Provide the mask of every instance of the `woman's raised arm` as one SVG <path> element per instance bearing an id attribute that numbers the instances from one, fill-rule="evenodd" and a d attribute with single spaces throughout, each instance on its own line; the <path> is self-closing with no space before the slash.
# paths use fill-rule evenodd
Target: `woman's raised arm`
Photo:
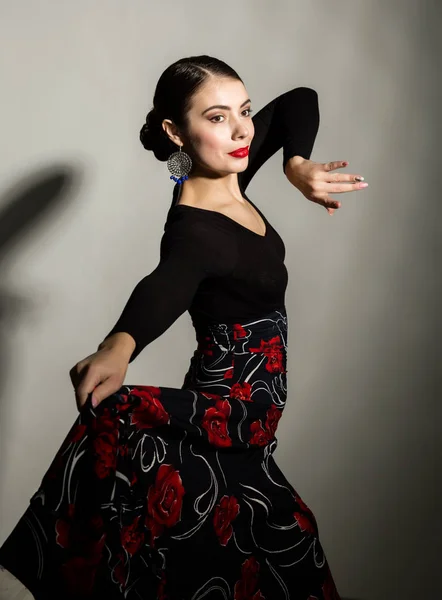
<path id="1" fill-rule="evenodd" d="M 255 134 L 250 147 L 248 165 L 246 170 L 238 174 L 238 180 L 244 192 L 253 177 L 263 164 L 282 147 L 283 151 L 283 171 L 289 159 L 295 156 L 300 156 L 306 159 L 310 158 L 320 121 L 319 115 L 318 96 L 316 91 L 307 87 L 297 87 L 275 98 L 259 111 L 253 118 Z"/>

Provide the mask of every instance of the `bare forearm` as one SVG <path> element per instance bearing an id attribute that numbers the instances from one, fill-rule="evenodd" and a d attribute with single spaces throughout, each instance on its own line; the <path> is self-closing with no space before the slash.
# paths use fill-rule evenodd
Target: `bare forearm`
<path id="1" fill-rule="evenodd" d="M 129 334 L 125 332 L 118 332 L 106 338 L 99 346 L 98 350 L 106 349 L 113 350 L 117 350 L 121 355 L 129 360 L 135 348 L 136 344 L 134 338 Z"/>
<path id="2" fill-rule="evenodd" d="M 292 156 L 287 162 L 284 168 L 284 172 L 287 177 L 289 176 L 288 174 L 289 168 L 292 176 L 296 169 L 296 168 L 308 160 L 301 156 Z"/>

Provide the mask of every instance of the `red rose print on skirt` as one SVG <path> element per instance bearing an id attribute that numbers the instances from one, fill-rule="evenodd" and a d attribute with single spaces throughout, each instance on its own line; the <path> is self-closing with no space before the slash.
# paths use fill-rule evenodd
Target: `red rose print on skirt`
<path id="1" fill-rule="evenodd" d="M 181 519 L 182 499 L 185 492 L 179 472 L 171 465 L 162 464 L 158 470 L 155 483 L 150 486 L 147 497 L 147 510 L 146 525 L 151 532 L 151 545 L 154 546 L 155 539 L 159 537 L 166 527 L 169 528 L 175 525 Z"/>
<path id="2" fill-rule="evenodd" d="M 139 549 L 143 543 L 144 539 L 144 535 L 143 531 L 140 531 L 139 524 L 140 518 L 139 516 L 130 524 L 122 527 L 121 532 L 121 541 L 122 545 L 131 556 L 135 554 Z"/>
<path id="3" fill-rule="evenodd" d="M 231 411 L 231 407 L 229 401 L 220 399 L 216 401 L 216 405 L 206 409 L 204 416 L 201 423 L 202 427 L 207 431 L 209 443 L 219 447 L 229 447 L 232 445 L 232 441 L 229 436 L 227 427 L 228 421 Z"/>
<path id="4" fill-rule="evenodd" d="M 260 420 L 253 422 L 250 427 L 251 436 L 248 442 L 253 445 L 265 446 L 269 443 L 269 439 L 268 432 L 263 428 Z"/>
<path id="5" fill-rule="evenodd" d="M 318 534 L 318 528 L 316 520 L 311 510 L 297 494 L 295 499 L 302 513 L 296 510 L 293 515 L 298 522 L 302 531 L 306 530 L 316 535 Z"/>
<path id="6" fill-rule="evenodd" d="M 277 408 L 273 403 L 267 411 L 266 416 L 266 422 L 265 427 L 271 439 L 273 438 L 276 432 L 278 424 L 282 414 L 282 411 Z"/>
<path id="7" fill-rule="evenodd" d="M 224 379 L 230 379 L 232 378 L 234 374 L 235 362 L 235 358 L 234 354 L 232 354 L 231 361 L 231 367 L 226 371 L 224 375 Z"/>
<path id="8" fill-rule="evenodd" d="M 257 587 L 258 587 L 259 572 L 260 566 L 255 557 L 252 556 L 244 562 L 242 566 L 241 580 L 237 581 L 234 590 L 234 600 L 265 600 L 265 598 Z"/>
<path id="9" fill-rule="evenodd" d="M 233 327 L 234 340 L 236 341 L 245 337 L 247 337 L 247 333 L 244 327 L 240 324 L 234 324 Z"/>
<path id="10" fill-rule="evenodd" d="M 233 377 L 234 372 L 234 368 L 232 367 L 228 369 L 224 375 L 224 379 L 229 379 Z"/>
<path id="11" fill-rule="evenodd" d="M 67 513 L 65 517 L 58 518 L 55 523 L 56 539 L 56 543 L 63 548 L 68 548 L 75 552 L 86 552 L 91 544 L 94 549 L 95 542 L 103 537 L 104 531 L 103 521 L 101 515 L 97 514 L 90 517 L 86 520 L 75 515 L 75 504 L 70 503 L 67 508 Z"/>
<path id="12" fill-rule="evenodd" d="M 117 421 L 112 418 L 108 408 L 105 408 L 102 413 L 93 420 L 91 426 L 94 433 L 93 446 L 95 457 L 95 472 L 99 478 L 105 478 L 116 470 L 118 435 L 118 430 Z"/>
<path id="13" fill-rule="evenodd" d="M 222 546 L 226 546 L 233 532 L 233 528 L 231 522 L 236 518 L 239 513 L 240 508 L 239 504 L 234 496 L 230 496 L 225 495 L 221 499 L 219 504 L 215 507 L 213 520 L 215 531 Z"/>
<path id="14" fill-rule="evenodd" d="M 230 390 L 230 398 L 252 402 L 251 394 L 252 386 L 247 382 L 238 382 L 233 384 Z"/>
<path id="15" fill-rule="evenodd" d="M 266 412 L 266 420 L 264 428 L 261 421 L 261 420 L 254 421 L 250 428 L 251 436 L 249 443 L 253 445 L 264 446 L 268 444 L 274 437 L 276 432 L 278 423 L 282 413 L 273 403 Z"/>
<path id="16" fill-rule="evenodd" d="M 313 534 L 315 533 L 315 529 L 309 518 L 305 515 L 301 513 L 295 511 L 294 516 L 302 532 L 303 531 L 308 531 L 308 532 Z"/>
<path id="17" fill-rule="evenodd" d="M 200 340 L 197 347 L 197 351 L 202 354 L 208 356 L 212 356 L 213 354 L 213 349 L 215 348 L 215 344 L 214 344 L 212 339 L 210 336 L 206 336 L 203 340 Z"/>
<path id="18" fill-rule="evenodd" d="M 140 404 L 133 409 L 131 416 L 131 423 L 136 425 L 140 429 L 150 428 L 164 425 L 169 423 L 169 415 L 160 401 L 161 392 L 159 388 L 151 386 L 145 386 L 147 387 L 131 388 L 131 395 L 135 396 L 140 398 Z"/>
<path id="19" fill-rule="evenodd" d="M 248 352 L 255 353 L 262 353 L 268 357 L 268 361 L 265 367 L 268 372 L 275 373 L 284 373 L 285 371 L 283 364 L 284 357 L 283 348 L 279 334 L 268 341 L 262 340 L 259 348 L 250 348 Z"/>

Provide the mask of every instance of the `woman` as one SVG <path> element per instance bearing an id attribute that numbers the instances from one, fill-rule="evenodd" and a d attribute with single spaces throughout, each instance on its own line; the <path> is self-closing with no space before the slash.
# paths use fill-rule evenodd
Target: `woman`
<path id="1" fill-rule="evenodd" d="M 120 318 L 97 351 L 70 370 L 80 413 L 27 509 L 0 551 L 0 562 L 29 588 L 37 600 L 51 598 L 118 598 L 274 600 L 339 599 L 319 538 L 314 516 L 277 466 L 272 455 L 277 446 L 276 431 L 287 397 L 287 316 L 284 304 L 287 277 L 284 241 L 244 192 L 254 174 L 282 145 L 285 174 L 308 198 L 325 206 L 331 213 L 341 205 L 328 197 L 328 193 L 349 190 L 332 184 L 362 178 L 329 174 L 345 162 L 320 165 L 309 160 L 319 123 L 316 91 L 299 87 L 273 100 L 252 119 L 249 96 L 239 75 L 222 61 L 204 55 L 179 60 L 163 72 L 155 91 L 154 104 L 139 135 L 144 146 L 163 162 L 180 148 L 177 159 L 179 179 L 166 220 L 158 267 L 136 286 Z M 181 388 L 122 385 L 129 363 L 188 309 L 198 342 Z"/>

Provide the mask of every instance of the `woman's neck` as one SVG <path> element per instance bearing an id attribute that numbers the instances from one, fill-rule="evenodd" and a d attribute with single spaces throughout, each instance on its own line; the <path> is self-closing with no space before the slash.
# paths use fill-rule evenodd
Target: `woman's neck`
<path id="1" fill-rule="evenodd" d="M 212 203 L 221 204 L 233 199 L 243 202 L 243 196 L 239 185 L 237 172 L 224 176 L 209 178 L 211 177 L 196 175 L 191 176 L 182 184 L 182 188 L 180 196 L 180 202 L 197 206 L 206 202 L 210 198 Z"/>

